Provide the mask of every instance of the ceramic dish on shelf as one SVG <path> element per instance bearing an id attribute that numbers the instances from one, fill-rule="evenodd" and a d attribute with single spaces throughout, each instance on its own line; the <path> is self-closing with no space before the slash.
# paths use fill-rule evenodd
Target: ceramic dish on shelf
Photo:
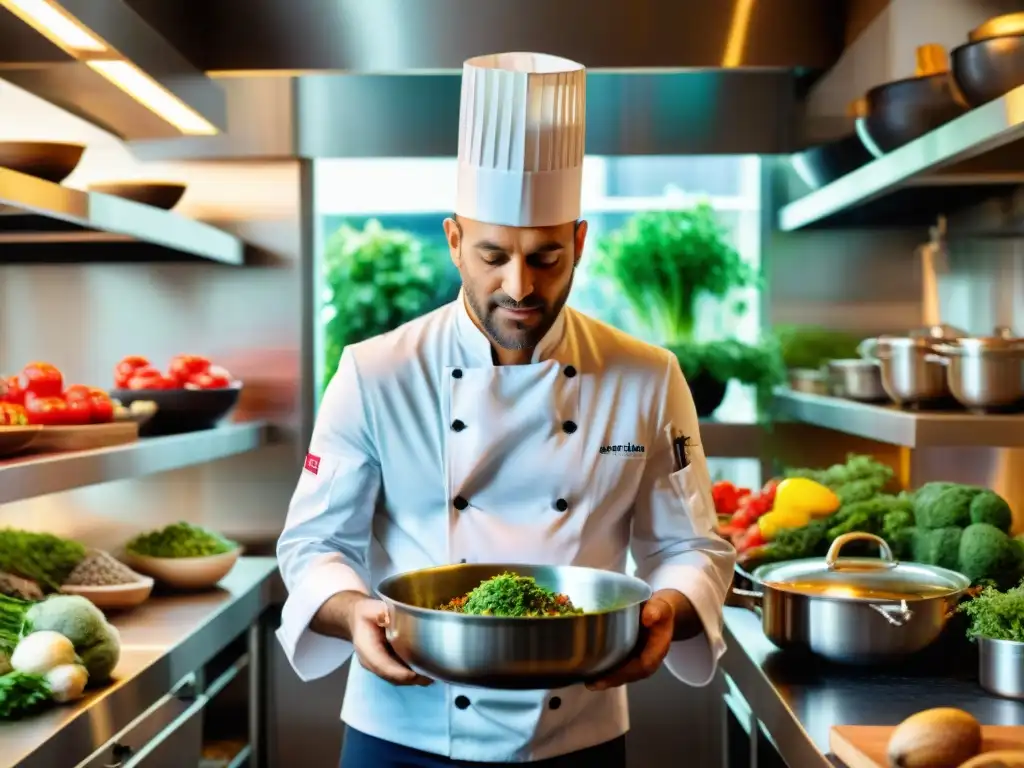
<path id="1" fill-rule="evenodd" d="M 183 589 L 202 589 L 214 586 L 230 572 L 241 555 L 243 549 L 239 546 L 225 553 L 202 557 L 156 557 L 139 555 L 126 551 L 121 559 L 134 570 L 152 577 L 159 582 L 168 586 Z"/>
<path id="2" fill-rule="evenodd" d="M 59 185 L 74 171 L 80 161 L 85 149 L 84 145 L 62 142 L 0 141 L 0 167 L 18 172 Z"/>
<path id="3" fill-rule="evenodd" d="M 125 584 L 99 586 L 95 585 L 65 585 L 60 588 L 62 593 L 83 596 L 103 611 L 125 610 L 136 607 L 149 598 L 155 583 L 153 578 L 140 575 L 138 581 Z"/>
<path id="4" fill-rule="evenodd" d="M 138 401 L 155 402 L 157 410 L 140 431 L 142 436 L 169 435 L 196 431 L 214 427 L 224 419 L 237 404 L 242 388 L 241 382 L 236 382 L 231 387 L 212 389 L 191 389 L 139 390 L 115 389 L 109 395 L 131 410 Z"/>
<path id="5" fill-rule="evenodd" d="M 42 426 L 34 425 L 27 426 L 8 426 L 0 427 L 0 458 L 12 456 L 30 447 L 31 443 L 38 437 L 42 430 Z"/>
<path id="6" fill-rule="evenodd" d="M 171 210 L 176 206 L 183 196 L 187 185 L 174 182 L 144 181 L 109 181 L 93 183 L 88 186 L 88 191 L 111 195 L 164 210 Z"/>

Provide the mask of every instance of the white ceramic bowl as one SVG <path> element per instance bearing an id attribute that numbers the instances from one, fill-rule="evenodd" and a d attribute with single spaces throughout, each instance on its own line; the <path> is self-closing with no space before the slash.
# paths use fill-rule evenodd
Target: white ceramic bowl
<path id="1" fill-rule="evenodd" d="M 124 562 L 134 570 L 152 577 L 162 583 L 172 587 L 184 589 L 200 589 L 214 586 L 231 571 L 243 551 L 241 547 L 237 547 L 231 551 L 213 556 L 170 558 L 139 555 L 126 551 L 123 558 Z"/>
<path id="2" fill-rule="evenodd" d="M 90 601 L 98 608 L 105 611 L 124 610 L 133 608 L 144 602 L 150 595 L 154 586 L 154 579 L 147 576 L 140 576 L 138 581 L 132 582 L 127 584 L 98 586 L 94 585 L 65 585 L 60 588 L 62 593 L 82 596 Z"/>

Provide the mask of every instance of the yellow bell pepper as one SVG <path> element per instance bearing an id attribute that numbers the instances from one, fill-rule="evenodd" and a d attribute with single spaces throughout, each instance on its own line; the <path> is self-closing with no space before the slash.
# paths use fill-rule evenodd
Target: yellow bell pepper
<path id="1" fill-rule="evenodd" d="M 813 518 L 818 518 L 830 515 L 837 511 L 841 504 L 839 497 L 828 487 L 807 478 L 787 478 L 780 483 L 777 488 L 772 511 L 794 511 L 808 514 Z"/>
<path id="2" fill-rule="evenodd" d="M 808 524 L 812 519 L 810 514 L 805 511 L 791 509 L 783 510 L 774 509 L 757 520 L 759 530 L 766 541 L 771 541 L 777 536 L 778 532 L 785 529 L 800 528 Z"/>

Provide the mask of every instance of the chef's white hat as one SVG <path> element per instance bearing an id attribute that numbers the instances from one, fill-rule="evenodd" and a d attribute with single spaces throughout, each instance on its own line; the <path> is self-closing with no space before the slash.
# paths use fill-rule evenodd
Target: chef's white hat
<path id="1" fill-rule="evenodd" d="M 456 214 L 487 223 L 520 227 L 550 226 L 574 221 L 580 217 L 582 170 L 584 158 L 586 75 L 583 65 L 560 57 L 536 53 L 505 53 L 475 57 L 465 62 L 462 83 L 459 136 Z"/>

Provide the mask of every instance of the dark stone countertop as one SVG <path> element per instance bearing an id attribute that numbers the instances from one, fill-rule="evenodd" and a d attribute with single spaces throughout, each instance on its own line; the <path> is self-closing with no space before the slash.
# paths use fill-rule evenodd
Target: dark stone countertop
<path id="1" fill-rule="evenodd" d="M 780 652 L 763 634 L 759 617 L 745 608 L 725 608 L 725 630 L 728 649 L 721 666 L 771 737 L 782 757 L 791 768 L 817 768 L 839 764 L 828 757 L 830 728 L 835 725 L 895 725 L 913 713 L 933 707 L 948 706 L 967 710 L 985 725 L 1024 725 L 1024 703 L 988 695 L 977 683 L 977 651 L 964 637 L 962 626 L 954 622 L 932 647 L 910 659 L 889 667 L 846 667 L 805 655 Z"/>

